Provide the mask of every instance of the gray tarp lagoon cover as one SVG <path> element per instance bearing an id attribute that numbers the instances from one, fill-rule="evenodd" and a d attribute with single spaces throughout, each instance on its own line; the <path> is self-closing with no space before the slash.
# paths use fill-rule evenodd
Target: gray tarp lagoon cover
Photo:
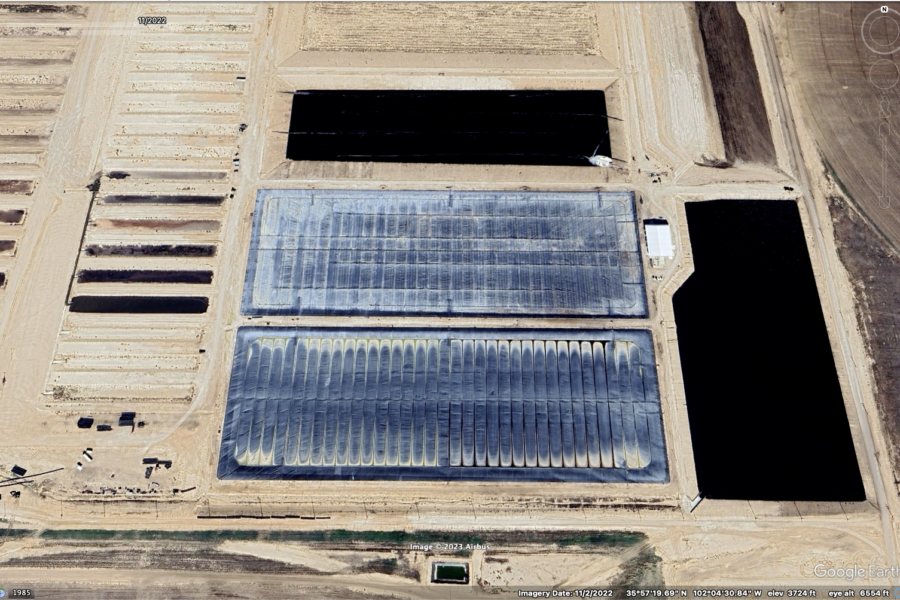
<path id="1" fill-rule="evenodd" d="M 655 363 L 650 332 L 643 330 L 530 330 L 327 329 L 242 327 L 238 332 L 217 476 L 224 479 L 434 479 L 638 482 L 667 482 L 668 478 Z"/>
<path id="2" fill-rule="evenodd" d="M 591 317 L 602 316 L 643 317 L 648 314 L 632 192 L 527 192 L 260 190 L 257 197 L 242 308 L 245 315 L 494 315 Z"/>

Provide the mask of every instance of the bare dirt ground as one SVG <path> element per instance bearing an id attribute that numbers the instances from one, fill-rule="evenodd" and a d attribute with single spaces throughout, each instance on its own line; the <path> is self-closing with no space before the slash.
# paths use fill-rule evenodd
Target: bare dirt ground
<path id="1" fill-rule="evenodd" d="M 900 257 L 859 212 L 858 208 L 849 200 L 837 194 L 829 198 L 829 207 L 834 225 L 840 258 L 851 277 L 857 302 L 858 320 L 862 325 L 872 362 L 876 384 L 876 396 L 879 402 L 880 418 L 885 424 L 892 443 L 892 459 L 895 472 L 900 472 L 900 389 L 900 319 L 898 312 L 896 281 L 900 281 Z"/>
<path id="2" fill-rule="evenodd" d="M 776 157 L 761 87 L 746 26 L 734 2 L 697 2 L 695 6 L 704 43 L 705 53 L 728 160 L 774 165 Z"/>
<path id="3" fill-rule="evenodd" d="M 19 587 L 33 569 L 59 571 L 75 570 L 131 572 L 146 579 L 156 572 L 168 572 L 176 581 L 181 578 L 213 582 L 213 575 L 222 575 L 218 583 L 226 587 L 251 580 L 253 574 L 266 581 L 273 575 L 279 580 L 336 587 L 355 586 L 377 590 L 401 589 L 401 596 L 428 597 L 439 590 L 415 589 L 428 581 L 433 561 L 465 561 L 471 564 L 470 576 L 474 585 L 467 593 L 507 594 L 519 585 L 577 585 L 580 580 L 625 585 L 662 581 L 661 563 L 642 534 L 565 532 L 518 535 L 514 532 L 490 531 L 458 539 L 466 544 L 478 544 L 477 549 L 449 550 L 433 549 L 438 541 L 448 537 L 440 532 L 422 532 L 409 539 L 431 540 L 427 550 L 411 549 L 407 542 L 390 541 L 394 534 L 354 537 L 352 532 L 338 532 L 344 541 L 327 541 L 328 532 L 319 532 L 322 539 L 314 544 L 307 542 L 271 541 L 275 538 L 302 538 L 289 531 L 264 533 L 258 541 L 195 541 L 204 537 L 246 539 L 257 532 L 224 532 L 208 536 L 199 532 L 187 539 L 165 539 L 166 532 L 159 532 L 135 545 L 135 536 L 106 541 L 90 540 L 90 532 L 84 532 L 85 541 L 78 539 L 82 532 L 56 532 L 45 532 L 39 537 L 19 537 L 0 546 L 0 571 L 16 580 Z M 46 585 L 38 580 L 36 586 L 42 595 Z"/>
<path id="4" fill-rule="evenodd" d="M 804 119 L 820 150 L 860 209 L 895 248 L 900 248 L 900 182 L 895 175 L 900 164 L 900 137 L 890 127 L 900 101 L 900 86 L 893 85 L 896 56 L 876 54 L 866 46 L 866 38 L 875 49 L 881 50 L 880 43 L 891 44 L 893 36 L 886 18 L 864 36 L 861 28 L 867 16 L 880 9 L 881 3 L 786 3 L 783 15 L 784 36 L 783 45 L 793 64 L 789 77 L 796 83 L 797 97 Z M 883 177 L 882 136 L 885 140 L 887 177 Z M 879 136 L 883 124 L 888 127 L 887 135 Z M 880 199 L 885 184 L 888 198 Z M 900 19 L 889 13 L 888 17 Z"/>
<path id="5" fill-rule="evenodd" d="M 415 52 L 533 54 L 602 54 L 597 19 L 610 14 L 602 6 L 580 3 L 562 3 L 555 5 L 500 3 L 466 3 L 447 6 L 424 2 L 414 4 L 397 3 L 373 4 L 357 4 L 312 3 L 307 7 L 306 26 L 300 41 L 300 48 L 317 51 L 396 51 Z M 466 35 L 476 30 L 484 34 L 478 36 Z"/>

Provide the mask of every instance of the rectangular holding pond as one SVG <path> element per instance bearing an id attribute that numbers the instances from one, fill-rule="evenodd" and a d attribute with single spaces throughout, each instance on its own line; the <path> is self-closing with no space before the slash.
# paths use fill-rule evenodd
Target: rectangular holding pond
<path id="1" fill-rule="evenodd" d="M 797 202 L 792 201 L 726 200 L 685 203 L 695 271 L 673 297 L 681 363 L 699 490 L 710 499 L 789 501 L 864 501 L 866 497 L 838 376 Z"/>
<path id="2" fill-rule="evenodd" d="M 595 90 L 531 90 L 527 91 L 419 90 L 315 90 L 298 91 L 294 94 L 286 156 L 292 160 L 476 164 L 550 165 L 592 167 L 588 158 L 596 154 L 612 156 L 604 91 Z"/>
<path id="3" fill-rule="evenodd" d="M 242 309 L 245 315 L 394 315 L 640 317 L 648 314 L 632 193 L 582 192 L 509 192 L 260 190 L 257 198 Z"/>
<path id="4" fill-rule="evenodd" d="M 223 429 L 218 477 L 224 479 L 434 479 L 641 482 L 668 482 L 655 361 L 650 333 L 644 330 L 520 330 L 324 329 L 240 327 Z"/>
<path id="5" fill-rule="evenodd" d="M 432 564 L 432 583 L 467 584 L 469 581 L 469 574 L 468 563 L 449 563 L 437 562 Z"/>

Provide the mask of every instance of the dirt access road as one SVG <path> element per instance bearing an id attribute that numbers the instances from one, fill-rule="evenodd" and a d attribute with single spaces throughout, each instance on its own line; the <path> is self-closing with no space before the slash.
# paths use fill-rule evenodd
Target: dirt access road
<path id="1" fill-rule="evenodd" d="M 836 288 L 834 270 L 839 267 L 826 249 L 825 236 L 819 216 L 819 206 L 811 191 L 810 178 L 802 152 L 796 124 L 787 94 L 787 90 L 775 46 L 773 31 L 767 11 L 762 9 L 762 21 L 764 25 L 768 51 L 767 60 L 776 82 L 775 96 L 784 118 L 788 134 L 787 143 L 792 155 L 792 161 L 801 186 L 804 202 L 809 212 L 816 243 L 815 248 L 822 265 L 829 302 L 827 308 L 832 313 L 851 390 L 863 437 L 867 460 L 872 471 L 877 501 L 881 515 L 887 558 L 892 565 L 897 563 L 895 527 L 889 504 L 891 499 L 896 500 L 896 493 L 888 497 L 884 480 L 893 481 L 889 463 L 879 463 L 875 442 L 864 403 L 860 371 L 865 367 L 853 358 L 857 353 L 849 340 L 847 324 L 841 309 L 842 305 Z M 828 219 L 827 207 L 823 212 Z"/>

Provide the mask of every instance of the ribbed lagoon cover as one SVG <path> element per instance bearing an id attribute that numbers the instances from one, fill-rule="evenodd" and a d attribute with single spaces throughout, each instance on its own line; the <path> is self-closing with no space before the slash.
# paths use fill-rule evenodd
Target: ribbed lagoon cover
<path id="1" fill-rule="evenodd" d="M 527 192 L 260 190 L 257 198 L 242 309 L 245 315 L 412 315 L 646 317 L 647 309 L 632 192 Z"/>
<path id="2" fill-rule="evenodd" d="M 650 332 L 642 330 L 529 330 L 321 329 L 244 327 L 239 330 L 224 426 L 218 476 L 227 479 L 455 479 L 667 482 L 668 478 L 655 365 Z"/>

